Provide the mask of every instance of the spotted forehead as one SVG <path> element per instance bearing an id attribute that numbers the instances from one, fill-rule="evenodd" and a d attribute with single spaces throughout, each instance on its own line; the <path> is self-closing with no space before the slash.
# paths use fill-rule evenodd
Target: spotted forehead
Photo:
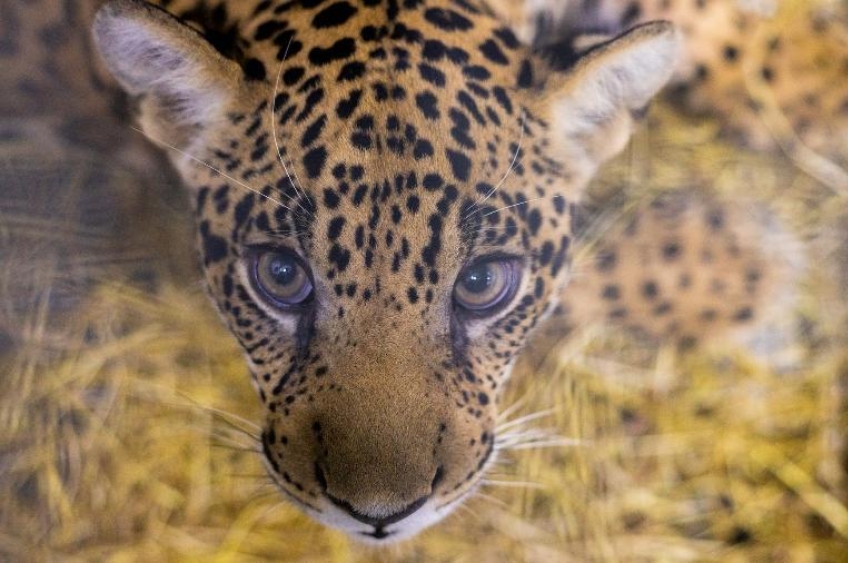
<path id="1" fill-rule="evenodd" d="M 555 184 L 566 176 L 561 164 L 547 155 L 546 126 L 523 102 L 534 93 L 534 60 L 503 24 L 468 3 L 380 2 L 300 2 L 260 5 L 245 31 L 251 46 L 243 64 L 253 90 L 260 93 L 249 110 L 233 113 L 230 146 L 216 151 L 228 171 L 238 172 L 246 183 L 264 185 L 265 198 L 249 195 L 230 207 L 223 192 L 211 198 L 220 202 L 217 214 L 236 218 L 230 241 L 244 241 L 252 231 L 272 231 L 295 240 L 322 278 L 334 284 L 336 292 L 372 294 L 380 288 L 361 289 L 350 278 L 365 268 L 385 281 L 399 275 L 410 280 L 410 302 L 416 299 L 418 284 L 438 284 L 443 277 L 453 275 L 476 246 L 523 252 L 534 247 L 556 249 L 559 234 L 549 233 L 530 243 L 541 227 L 546 209 L 553 209 L 555 228 L 568 207 Z M 430 302 L 433 292 L 426 292 L 421 299 Z"/>
<path id="2" fill-rule="evenodd" d="M 269 1 L 260 5 L 245 31 L 250 43 L 244 66 L 248 75 L 270 88 L 260 105 L 235 117 L 249 144 L 251 160 L 266 166 L 269 154 L 278 149 L 306 183 L 338 176 L 339 164 L 373 164 L 366 172 L 370 177 L 393 162 L 408 167 L 413 163 L 445 172 L 444 182 L 488 190 L 475 184 L 502 171 L 519 150 L 518 140 L 537 125 L 521 103 L 520 91 L 533 87 L 534 63 L 509 29 L 471 4 L 460 0 L 439 6 L 417 0 L 404 1 L 324 2 L 310 0 L 273 5 Z M 261 126 L 263 113 L 273 112 L 275 132 Z"/>

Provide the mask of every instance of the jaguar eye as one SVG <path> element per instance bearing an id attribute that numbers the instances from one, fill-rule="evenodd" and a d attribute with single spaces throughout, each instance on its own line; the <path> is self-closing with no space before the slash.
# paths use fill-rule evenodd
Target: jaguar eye
<path id="1" fill-rule="evenodd" d="M 309 275 L 300 258 L 292 251 L 284 249 L 260 250 L 252 255 L 251 280 L 258 292 L 275 306 L 284 308 L 300 305 L 309 299 L 313 292 L 313 285 Z"/>
<path id="2" fill-rule="evenodd" d="M 519 277 L 519 270 L 517 261 L 513 259 L 489 259 L 479 261 L 468 266 L 460 273 L 454 288 L 454 299 L 457 305 L 472 312 L 481 313 L 493 309 L 511 299 L 517 288 Z"/>

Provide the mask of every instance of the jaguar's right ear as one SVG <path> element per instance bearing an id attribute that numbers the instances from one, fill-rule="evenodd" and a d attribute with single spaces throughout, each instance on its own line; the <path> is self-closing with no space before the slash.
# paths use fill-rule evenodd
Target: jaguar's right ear
<path id="1" fill-rule="evenodd" d="M 141 0 L 110 0 L 101 7 L 96 16 L 93 31 L 96 44 L 109 69 L 125 90 L 132 95 L 142 97 L 141 127 L 153 138 L 175 144 L 182 144 L 193 134 L 207 127 L 226 113 L 224 108 L 237 94 L 242 74 L 239 64 L 224 57 L 198 33 L 166 12 Z"/>
<path id="2" fill-rule="evenodd" d="M 670 79 L 674 71 L 680 46 L 678 34 L 674 26 L 668 22 L 657 21 L 638 26 L 610 40 L 592 45 L 567 71 L 551 73 L 539 102 L 547 105 L 541 111 L 547 116 L 555 148 L 575 164 L 572 174 L 586 180 L 594 174 L 598 166 L 622 150 L 630 137 L 638 116 L 643 113 L 650 100 Z"/>

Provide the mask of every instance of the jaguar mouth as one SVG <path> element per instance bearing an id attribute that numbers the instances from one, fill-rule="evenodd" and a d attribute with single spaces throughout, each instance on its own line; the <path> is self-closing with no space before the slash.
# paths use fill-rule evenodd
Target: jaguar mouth
<path id="1" fill-rule="evenodd" d="M 382 540 L 394 534 L 395 532 L 387 531 L 381 526 L 375 526 L 374 532 L 360 532 L 360 534 L 378 540 Z"/>

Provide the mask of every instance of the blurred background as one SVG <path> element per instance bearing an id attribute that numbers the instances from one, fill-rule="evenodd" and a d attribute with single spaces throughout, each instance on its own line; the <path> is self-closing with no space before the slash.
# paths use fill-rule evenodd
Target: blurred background
<path id="1" fill-rule="evenodd" d="M 756 114 L 779 141 L 744 147 L 710 108 L 682 109 L 674 89 L 655 104 L 629 148 L 594 181 L 586 207 L 584 235 L 575 266 L 575 293 L 599 246 L 626 239 L 626 227 L 671 195 L 687 205 L 719 205 L 742 218 L 738 232 L 748 251 L 781 268 L 769 315 L 739 338 L 698 346 L 646 339 L 583 317 L 546 328 L 523 357 L 502 402 L 515 427 L 550 438 L 542 447 L 507 450 L 478 496 L 444 522 L 407 543 L 377 552 L 308 520 L 278 496 L 257 456 L 260 411 L 240 352 L 206 299 L 193 246 L 193 218 L 166 157 L 132 129 L 131 106 L 114 91 L 90 47 L 88 29 L 97 1 L 0 0 L 0 337 L 0 560 L 7 561 L 557 561 L 848 561 L 848 505 L 846 430 L 848 426 L 848 212 L 847 153 L 836 137 L 786 144 L 798 130 L 777 106 L 762 105 Z M 831 86 L 848 94 L 848 45 L 844 2 L 811 2 L 785 2 L 760 32 L 791 27 L 845 63 Z M 809 103 L 810 129 L 835 117 Z"/>

